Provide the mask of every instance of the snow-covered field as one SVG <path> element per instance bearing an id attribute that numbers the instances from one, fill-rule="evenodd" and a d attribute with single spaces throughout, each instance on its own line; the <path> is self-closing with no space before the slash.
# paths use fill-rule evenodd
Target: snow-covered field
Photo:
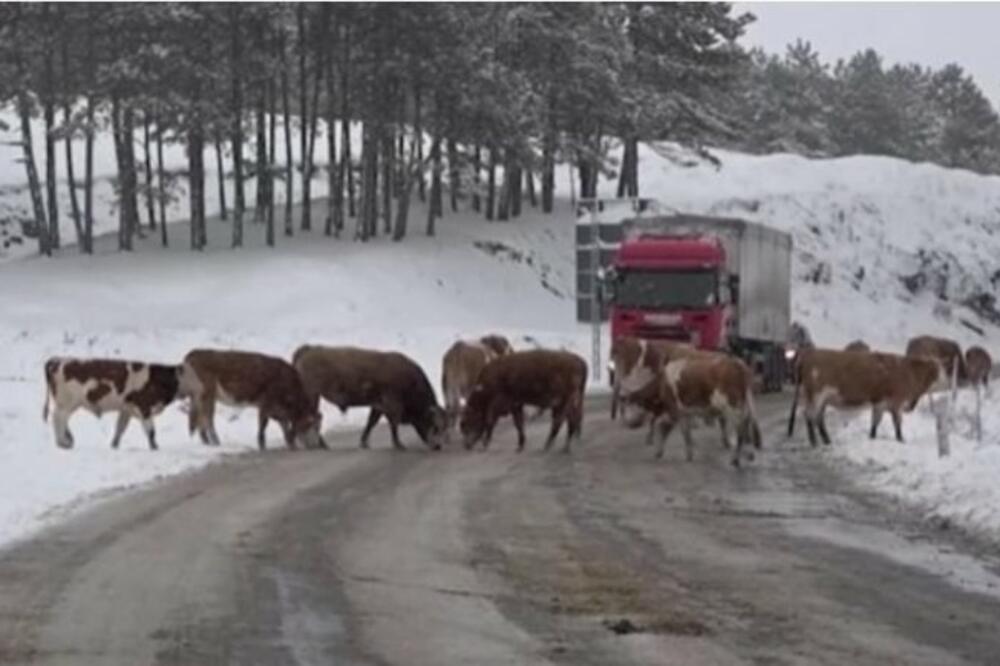
<path id="1" fill-rule="evenodd" d="M 850 419 L 836 438 L 834 450 L 857 469 L 862 481 L 911 505 L 924 518 L 942 520 L 1000 538 L 1000 399 L 996 393 L 984 399 L 982 407 L 983 439 L 978 441 L 975 434 L 975 395 L 971 388 L 959 391 L 954 417 L 954 430 L 950 439 L 951 455 L 942 459 L 938 457 L 935 422 L 926 397 L 914 413 L 904 419 L 905 444 L 900 444 L 891 438 L 891 423 L 883 422 L 879 440 L 868 440 L 869 419 L 867 413 Z"/>
<path id="2" fill-rule="evenodd" d="M 195 346 L 239 347 L 286 356 L 305 341 L 401 349 L 416 358 L 437 385 L 440 356 L 454 338 L 494 331 L 508 334 L 517 348 L 537 344 L 569 347 L 590 358 L 589 330 L 574 321 L 573 210 L 569 203 L 568 173 L 557 176 L 558 214 L 548 217 L 530 213 L 513 222 L 491 224 L 472 214 L 446 215 L 433 239 L 421 235 L 426 209 L 413 207 L 410 238 L 398 245 L 382 237 L 364 245 L 317 234 L 279 239 L 276 251 L 262 247 L 263 228 L 248 223 L 246 249 L 228 250 L 229 223 L 210 220 L 209 250 L 199 254 L 186 251 L 187 228 L 182 222 L 170 228 L 176 246 L 164 251 L 153 236 L 140 241 L 134 254 L 116 253 L 113 236 L 99 239 L 96 257 L 82 257 L 69 247 L 55 260 L 33 258 L 33 245 L 0 247 L 0 447 L 6 464 L 0 470 L 0 542 L 23 536 L 53 514 L 54 507 L 74 506 L 81 496 L 140 483 L 250 449 L 256 420 L 250 414 L 220 413 L 219 431 L 228 444 L 220 451 L 208 450 L 187 437 L 184 413 L 174 405 L 157 421 L 161 451 L 148 453 L 141 428 L 129 429 L 120 452 L 109 451 L 112 423 L 81 412 L 72 421 L 78 447 L 70 452 L 55 449 L 49 425 L 41 423 L 42 362 L 54 354 L 124 357 L 175 362 Z M 862 157 L 812 161 L 789 155 L 756 157 L 720 152 L 721 169 L 705 164 L 682 166 L 650 148 L 641 149 L 642 192 L 677 210 L 734 215 L 761 221 L 792 231 L 795 241 L 793 310 L 820 344 L 840 345 L 859 337 L 880 348 L 899 351 L 914 333 L 940 333 L 1000 350 L 1000 331 L 955 303 L 973 293 L 992 292 L 993 257 L 1000 256 L 1000 180 L 885 158 Z M 1000 456 L 956 443 L 952 459 L 943 464 L 924 452 L 921 416 L 906 421 L 913 443 L 903 448 L 879 440 L 871 450 L 900 452 L 890 467 L 903 477 L 862 470 L 876 485 L 944 512 L 962 475 L 948 470 L 965 463 L 983 478 L 1000 478 Z M 17 149 L 0 144 L 0 214 L 28 210 Z M 114 154 L 104 138 L 98 146 L 97 173 L 104 180 L 96 229 L 110 231 L 118 223 L 110 201 Z M 871 446 L 848 432 L 838 439 L 859 442 L 833 449 L 857 462 Z M 921 270 L 931 278 L 928 291 L 912 295 L 900 280 Z M 325 425 L 334 428 L 356 423 L 363 414 L 325 411 Z M 184 150 L 172 145 L 166 159 L 171 170 L 185 166 Z M 920 498 L 893 479 L 922 479 Z M 214 169 L 209 169 L 209 212 L 217 207 Z M 997 506 L 997 496 L 976 495 L 961 502 Z M 63 239 L 71 239 L 72 225 L 61 202 Z M 183 195 L 171 211 L 172 220 L 187 217 Z M 324 195 L 324 175 L 314 181 L 316 196 Z M 962 323 L 963 319 L 986 332 L 982 338 Z M 987 422 L 987 432 L 1000 434 L 1000 423 Z M 949 296 L 950 306 L 934 297 L 935 290 Z M 322 218 L 326 207 L 317 201 L 315 220 Z M 613 194 L 613 183 L 604 182 L 601 194 Z M 215 164 L 215 154 L 206 153 L 206 166 Z M 947 271 L 948 285 L 935 285 Z"/>

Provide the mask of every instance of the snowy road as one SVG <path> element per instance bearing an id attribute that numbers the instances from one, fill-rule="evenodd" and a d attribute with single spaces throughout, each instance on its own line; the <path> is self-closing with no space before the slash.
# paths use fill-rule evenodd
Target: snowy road
<path id="1" fill-rule="evenodd" d="M 673 441 L 666 460 L 653 464 L 641 432 L 625 431 L 607 421 L 605 401 L 593 401 L 582 445 L 571 457 L 538 452 L 545 423 L 532 424 L 527 454 L 514 454 L 512 433 L 505 431 L 487 453 L 390 451 L 381 426 L 369 453 L 353 449 L 354 435 L 337 439 L 332 452 L 275 452 L 246 456 L 113 499 L 0 555 L 0 662 L 7 664 L 139 665 L 280 664 L 799 664 L 922 664 L 995 663 L 1000 651 L 1000 581 L 986 564 L 845 487 L 819 460 L 823 453 L 780 439 L 785 402 L 774 398 L 760 403 L 769 449 L 755 465 L 738 473 L 729 467 L 712 431 L 701 431 L 695 463 L 682 463 L 679 441 Z"/>

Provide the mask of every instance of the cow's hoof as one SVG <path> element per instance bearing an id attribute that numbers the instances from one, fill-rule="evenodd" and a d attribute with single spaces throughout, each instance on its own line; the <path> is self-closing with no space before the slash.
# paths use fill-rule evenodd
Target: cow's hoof
<path id="1" fill-rule="evenodd" d="M 733 458 L 731 461 L 732 466 L 735 468 L 740 468 L 740 462 L 739 458 Z"/>

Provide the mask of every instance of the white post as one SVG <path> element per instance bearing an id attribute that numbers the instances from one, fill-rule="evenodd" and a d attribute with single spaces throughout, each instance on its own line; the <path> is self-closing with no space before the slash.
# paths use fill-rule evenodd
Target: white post
<path id="1" fill-rule="evenodd" d="M 591 206 L 590 214 L 591 218 L 591 292 L 592 352 L 592 375 L 594 383 L 599 383 L 601 379 L 601 304 L 600 291 L 602 287 L 597 278 L 601 268 L 600 263 L 600 234 L 597 211 L 598 205 L 598 199 L 589 199 Z"/>
<path id="2" fill-rule="evenodd" d="M 981 385 L 978 381 L 975 385 L 976 404 L 975 409 L 975 429 L 977 441 L 981 444 L 983 437 L 981 410 L 982 394 Z"/>
<path id="3" fill-rule="evenodd" d="M 954 405 L 957 393 L 957 363 L 954 363 L 952 370 L 948 395 L 937 401 L 932 401 L 932 408 L 934 412 L 935 418 L 939 457 L 947 457 L 950 453 L 950 434 L 953 418 Z"/>

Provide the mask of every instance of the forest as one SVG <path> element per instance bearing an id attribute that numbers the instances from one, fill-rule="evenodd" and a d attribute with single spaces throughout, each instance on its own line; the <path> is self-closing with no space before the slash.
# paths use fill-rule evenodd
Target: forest
<path id="1" fill-rule="evenodd" d="M 935 71 L 916 65 L 886 65 L 875 50 L 829 65 L 803 40 L 780 55 L 745 48 L 740 40 L 754 16 L 736 13 L 728 3 L 511 3 L 505 4 L 315 3 L 0 3 L 0 105 L 15 117 L 39 252 L 48 255 L 61 246 L 59 215 L 70 216 L 80 251 L 93 252 L 93 143 L 97 133 L 114 135 L 120 249 L 129 251 L 140 228 L 153 230 L 170 244 L 165 203 L 180 195 L 189 199 L 191 250 L 206 245 L 205 169 L 218 169 L 222 216 L 231 222 L 231 246 L 243 245 L 245 224 L 265 224 L 268 246 L 301 230 L 364 241 L 383 235 L 400 242 L 410 233 L 410 201 L 428 202 L 419 230 L 430 235 L 445 211 L 470 210 L 496 222 L 519 217 L 526 205 L 552 212 L 556 165 L 570 165 L 578 197 L 595 196 L 599 174 L 617 178 L 619 196 L 640 196 L 638 149 L 640 142 L 675 141 L 712 159 L 711 148 L 833 156 L 861 153 L 887 155 L 992 173 L 1000 167 L 1000 118 L 980 88 L 957 64 Z M 293 201 L 311 201 L 315 179 L 327 178 L 326 215 L 316 220 L 311 206 L 293 207 Z M 188 167 L 180 174 L 163 167 L 163 145 L 184 145 Z M 70 211 L 58 211 L 57 189 L 69 187 Z M 327 141 L 328 164 L 315 160 L 317 141 Z M 83 164 L 74 164 L 73 141 L 85 144 Z M 43 118 L 44 136 L 31 136 L 34 118 Z M 65 173 L 57 173 L 57 151 L 64 151 Z M 247 201 L 245 185 L 253 179 L 255 201 Z M 360 140 L 352 139 L 351 125 L 361 126 Z M 204 163 L 214 149 L 215 165 Z"/>

